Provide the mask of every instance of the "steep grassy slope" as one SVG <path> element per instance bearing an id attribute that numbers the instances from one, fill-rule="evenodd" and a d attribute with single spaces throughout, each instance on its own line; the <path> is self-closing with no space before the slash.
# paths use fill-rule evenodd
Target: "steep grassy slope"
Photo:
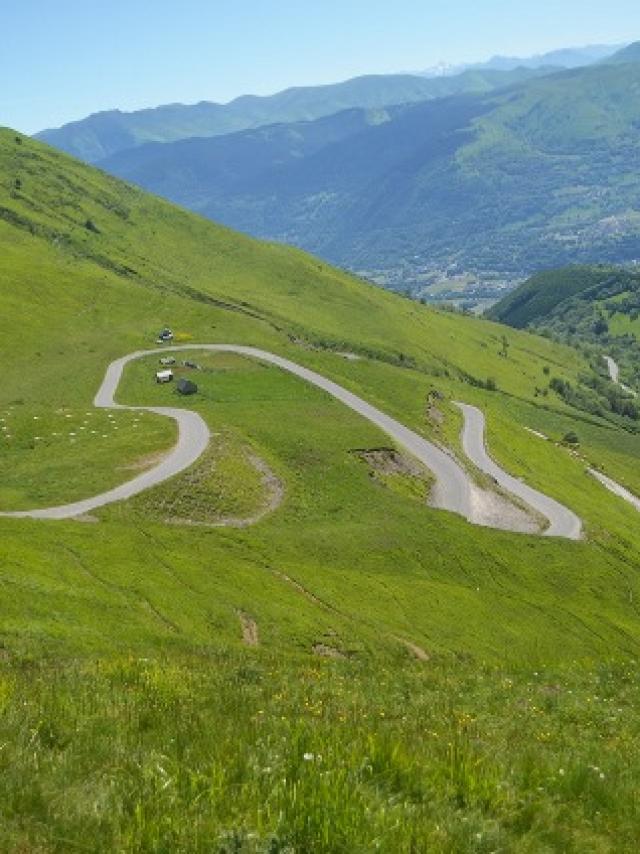
<path id="1" fill-rule="evenodd" d="M 635 657 L 640 645 L 637 512 L 585 475 L 583 459 L 526 431 L 525 426 L 559 439 L 571 429 L 580 432 L 584 457 L 640 493 L 638 436 L 597 418 L 578 415 L 558 397 L 539 395 L 546 371 L 574 378 L 587 367 L 580 353 L 521 331 L 508 331 L 508 357 L 502 357 L 504 326 L 434 311 L 370 287 L 295 250 L 256 243 L 139 192 L 10 131 L 0 131 L 0 334 L 4 370 L 0 401 L 2 466 L 31 473 L 20 499 L 62 501 L 82 485 L 77 452 L 92 469 L 88 491 L 168 443 L 161 420 L 136 451 L 138 428 L 126 418 L 93 438 L 106 446 L 90 464 L 90 438 L 52 436 L 68 413 L 79 432 L 106 364 L 116 356 L 149 345 L 166 322 L 185 340 L 244 343 L 267 347 L 333 377 L 421 432 L 457 449 L 460 422 L 451 400 L 474 402 L 487 412 L 491 451 L 508 469 L 574 508 L 585 520 L 589 539 L 574 544 L 476 528 L 456 517 L 429 509 L 412 483 L 375 472 L 361 452 L 389 445 L 385 436 L 325 395 L 274 369 L 227 357 L 209 364 L 194 403 L 215 433 L 211 461 L 229 476 L 199 479 L 197 496 L 221 514 L 248 514 L 264 500 L 263 487 L 245 463 L 254 454 L 266 462 L 284 488 L 282 505 L 256 525 L 244 528 L 174 524 L 193 510 L 190 474 L 136 500 L 98 512 L 95 523 L 0 520 L 0 740 L 4 812 L 0 839 L 6 849 L 80 846 L 89 828 L 97 850 L 287 850 L 464 850 L 486 837 L 487 844 L 605 848 L 614 832 L 623 846 L 633 837 L 632 795 L 636 777 L 627 760 L 635 740 L 633 718 L 614 728 L 613 709 L 633 707 L 632 674 L 623 665 L 596 671 L 587 662 Z M 130 366 L 120 399 L 138 403 L 174 403 L 174 393 L 153 383 L 154 360 Z M 622 795 L 614 802 L 588 766 L 601 766 L 603 720 L 612 736 L 605 773 Z M 242 638 L 250 621 L 260 646 L 244 650 Z M 429 696 L 442 705 L 425 717 Z M 498 391 L 479 387 L 493 377 Z"/>
<path id="2" fill-rule="evenodd" d="M 640 118 L 640 63 L 630 62 L 572 70 L 527 81 L 499 92 L 442 99 L 387 113 L 390 121 L 370 126 L 301 156 L 269 159 L 269 142 L 261 159 L 259 139 L 237 135 L 187 147 L 176 144 L 124 153 L 103 165 L 108 170 L 250 234 L 294 243 L 354 269 L 458 263 L 470 269 L 533 270 L 568 263 L 626 261 L 640 257 L 640 234 L 637 125 Z M 260 169 L 250 168 L 242 180 L 219 180 L 230 157 L 262 164 Z"/>
<path id="3" fill-rule="evenodd" d="M 0 719 L 3 817 L 0 844 L 8 850 L 86 850 L 89 837 L 92 851 L 270 852 L 409 852 L 559 851 L 633 852 L 637 846 L 638 667 L 603 665 L 586 674 L 575 669 L 504 672 L 457 663 L 455 671 L 434 661 L 367 670 L 352 664 L 299 663 L 283 670 L 281 658 L 227 653 L 198 660 L 111 660 L 92 667 L 79 663 L 57 670 L 32 664 L 9 685 Z"/>
<path id="4" fill-rule="evenodd" d="M 509 334 L 508 358 L 498 357 L 503 331 L 489 323 L 436 313 L 363 284 L 294 251 L 279 246 L 265 247 L 177 210 L 6 131 L 2 138 L 4 264 L 2 334 L 8 365 L 2 388 L 3 416 L 9 423 L 19 409 L 23 425 L 48 407 L 64 413 L 85 410 L 109 359 L 151 342 L 160 326 L 169 321 L 184 339 L 260 344 L 325 372 L 418 429 L 456 446 L 459 420 L 446 400 L 457 398 L 479 403 L 488 411 L 492 446 L 514 432 L 507 412 L 516 400 L 537 424 L 556 418 L 555 436 L 572 423 L 572 410 L 555 396 L 540 398 L 545 368 L 574 380 L 585 365 L 576 353 L 518 331 Z M 255 542 L 266 555 L 276 547 L 285 562 L 314 578 L 327 577 L 332 563 L 364 567 L 364 542 L 377 527 L 373 516 L 379 511 L 389 543 L 411 542 L 416 556 L 447 530 L 459 532 L 434 559 L 446 575 L 445 549 L 462 550 L 459 559 L 468 568 L 491 542 L 504 551 L 513 573 L 528 572 L 529 560 L 509 545 L 522 539 L 475 529 L 456 519 L 401 501 L 395 514 L 396 497 L 372 489 L 360 461 L 348 454 L 348 449 L 385 444 L 384 438 L 331 400 L 272 369 L 262 369 L 265 391 L 239 380 L 231 399 L 237 402 L 223 419 L 251 444 L 256 436 L 266 457 L 282 442 L 273 466 L 282 466 L 284 482 L 299 483 L 300 494 L 291 493 L 283 511 L 251 532 L 237 535 L 250 562 Z M 621 537 L 621 548 L 633 548 L 624 519 L 634 515 L 583 476 L 581 465 L 561 449 L 529 439 L 515 419 L 526 455 L 502 450 L 507 466 L 523 466 L 534 484 L 555 494 L 585 516 L 593 541 L 573 547 L 533 540 L 530 548 L 572 567 L 576 550 L 595 573 L 616 559 L 598 544 L 598 531 L 605 520 Z M 624 454 L 637 454 L 633 442 L 621 453 L 613 429 L 595 420 L 580 431 L 595 438 L 584 449 L 620 476 L 627 469 Z M 162 528 L 153 535 L 181 545 L 203 539 L 223 550 L 228 537 Z M 34 525 L 33 531 L 47 542 L 69 532 L 90 544 L 97 531 L 65 525 Z M 15 436 L 4 441 L 17 467 L 32 454 L 47 451 Z M 425 400 L 435 388 L 443 397 L 442 425 L 425 419 Z M 122 454 L 122 465 L 131 457 L 133 424 L 124 423 L 113 452 Z M 10 535 L 2 541 L 19 560 L 22 523 L 4 521 Z M 168 392 L 142 382 L 133 396 L 160 403 Z M 303 405 L 299 421 L 284 425 L 285 410 L 299 399 Z M 215 425 L 221 403 L 203 398 L 204 413 Z M 316 448 L 324 463 L 294 449 L 300 443 Z M 504 648 L 493 624 L 486 650 Z M 77 451 L 70 444 L 68 455 L 56 458 L 57 467 L 66 459 L 72 472 Z M 334 557 L 329 561 L 317 532 L 324 528 Z M 478 390 L 488 376 L 496 380 L 497 394 Z M 321 413 L 334 422 L 342 427 L 323 430 Z M 305 546 L 300 510 L 314 547 Z M 358 362 L 341 358 L 341 350 L 363 356 Z M 312 489 L 305 483 L 317 467 L 318 485 Z M 61 500 L 66 499 L 64 478 L 57 475 Z M 390 544 L 389 567 L 400 558 Z M 523 632 L 523 648 L 532 643 Z M 286 440 L 287 430 L 301 433 Z"/>
<path id="5" fill-rule="evenodd" d="M 370 75 L 331 85 L 292 88 L 268 97 L 242 96 L 225 105 L 207 102 L 191 105 L 174 104 L 128 113 L 115 110 L 96 114 L 56 129 L 40 132 L 38 138 L 89 162 L 96 162 L 111 155 L 150 142 L 169 142 L 196 137 L 209 137 L 277 123 L 306 121 L 327 116 L 352 108 L 378 109 L 391 105 L 417 102 L 464 92 L 487 92 L 520 80 L 546 73 L 551 69 L 531 69 L 518 68 L 507 70 L 470 70 L 451 77 L 432 79 L 409 75 Z"/>

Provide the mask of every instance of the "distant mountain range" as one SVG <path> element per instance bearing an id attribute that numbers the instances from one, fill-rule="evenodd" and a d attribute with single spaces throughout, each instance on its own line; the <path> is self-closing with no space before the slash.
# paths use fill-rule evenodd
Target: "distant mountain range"
<path id="1" fill-rule="evenodd" d="M 127 113 L 119 110 L 104 111 L 56 129 L 49 129 L 37 134 L 37 138 L 90 163 L 95 163 L 118 152 L 151 142 L 171 142 L 194 137 L 211 137 L 272 124 L 315 120 L 351 108 L 372 109 L 472 92 L 483 93 L 526 78 L 528 74 L 591 64 L 614 54 L 621 46 L 594 45 L 581 48 L 570 48 L 525 58 L 494 57 L 488 62 L 454 66 L 439 66 L 417 74 L 369 75 L 330 85 L 291 88 L 267 97 L 245 95 L 225 104 L 204 101 L 195 105 L 172 104 Z"/>
<path id="2" fill-rule="evenodd" d="M 96 163 L 108 156 L 150 142 L 170 142 L 196 137 L 210 137 L 273 124 L 315 120 L 351 108 L 376 109 L 392 105 L 417 102 L 469 92 L 483 93 L 543 72 L 538 69 L 518 69 L 506 71 L 488 69 L 483 71 L 470 70 L 453 77 L 430 79 L 413 75 L 375 75 L 360 77 L 332 85 L 292 88 L 268 97 L 243 96 L 225 104 L 204 102 L 194 105 L 173 104 L 127 113 L 116 110 L 94 114 L 83 120 L 65 125 L 59 129 L 42 131 L 35 137 L 90 163 Z"/>
<path id="3" fill-rule="evenodd" d="M 361 78 L 338 86 L 295 90 L 265 99 L 240 99 L 218 113 L 219 122 L 267 122 L 270 115 L 298 115 L 302 118 L 229 133 L 166 142 L 142 143 L 145 134 L 178 134 L 178 124 L 163 123 L 163 115 L 183 116 L 182 133 L 192 132 L 198 113 L 185 106 L 119 115 L 137 141 L 96 161 L 101 168 L 218 221 L 256 236 L 298 245 L 343 266 L 362 271 L 459 267 L 468 270 L 520 273 L 576 262 L 622 262 L 640 257 L 640 44 L 633 44 L 590 66 L 561 71 L 550 69 L 483 70 L 430 80 L 414 77 Z M 100 116 L 82 123 L 62 129 L 72 151 L 82 138 L 87 146 Z M 106 134 L 100 138 L 102 148 L 119 148 Z M 355 105 L 335 112 L 336 105 Z"/>
<path id="4" fill-rule="evenodd" d="M 544 75 L 484 94 L 468 94 L 375 110 L 354 109 L 317 121 L 280 125 L 214 138 L 142 146 L 113 156 L 99 163 L 106 170 L 231 226 L 255 235 L 296 244 L 354 269 L 458 263 L 466 269 L 527 271 L 578 261 L 640 259 L 640 63 L 623 61 L 635 55 L 630 47 L 615 62 Z"/>
<path id="5" fill-rule="evenodd" d="M 441 63 L 418 73 L 424 76 L 433 77 L 457 75 L 467 70 L 511 70 L 517 68 L 528 68 L 535 69 L 548 67 L 571 68 L 586 66 L 606 59 L 626 46 L 622 44 L 616 45 L 592 45 L 574 48 L 566 48 L 526 57 L 511 57 L 496 55 L 486 62 L 455 64 Z"/>

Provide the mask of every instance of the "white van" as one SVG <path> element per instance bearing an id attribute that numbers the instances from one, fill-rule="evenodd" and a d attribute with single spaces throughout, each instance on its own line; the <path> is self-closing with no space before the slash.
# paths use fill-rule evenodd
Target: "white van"
<path id="1" fill-rule="evenodd" d="M 172 370 L 163 370 L 165 371 L 160 371 L 156 373 L 156 383 L 167 383 L 172 381 L 174 376 Z"/>

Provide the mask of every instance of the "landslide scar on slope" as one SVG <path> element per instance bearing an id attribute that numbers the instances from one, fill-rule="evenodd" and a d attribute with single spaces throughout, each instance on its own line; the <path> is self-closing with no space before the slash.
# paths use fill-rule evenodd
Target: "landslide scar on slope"
<path id="1" fill-rule="evenodd" d="M 351 452 L 368 466 L 370 478 L 380 485 L 406 497 L 411 497 L 425 504 L 428 502 L 431 489 L 434 479 L 430 472 L 419 462 L 410 456 L 402 453 L 391 447 L 381 447 L 369 449 L 355 449 Z"/>

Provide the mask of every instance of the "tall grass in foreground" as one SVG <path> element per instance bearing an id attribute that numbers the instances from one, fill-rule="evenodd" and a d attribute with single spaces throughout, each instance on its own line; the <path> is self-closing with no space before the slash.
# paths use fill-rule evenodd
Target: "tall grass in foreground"
<path id="1" fill-rule="evenodd" d="M 553 672 L 504 672 L 449 659 L 372 672 L 365 663 L 300 660 L 284 663 L 266 655 L 231 652 L 185 661 L 133 659 L 64 663 L 4 662 L 0 671 L 0 849 L 15 851 L 85 851 L 352 852 L 633 851 L 638 840 L 640 709 L 637 665 L 612 665 Z"/>

